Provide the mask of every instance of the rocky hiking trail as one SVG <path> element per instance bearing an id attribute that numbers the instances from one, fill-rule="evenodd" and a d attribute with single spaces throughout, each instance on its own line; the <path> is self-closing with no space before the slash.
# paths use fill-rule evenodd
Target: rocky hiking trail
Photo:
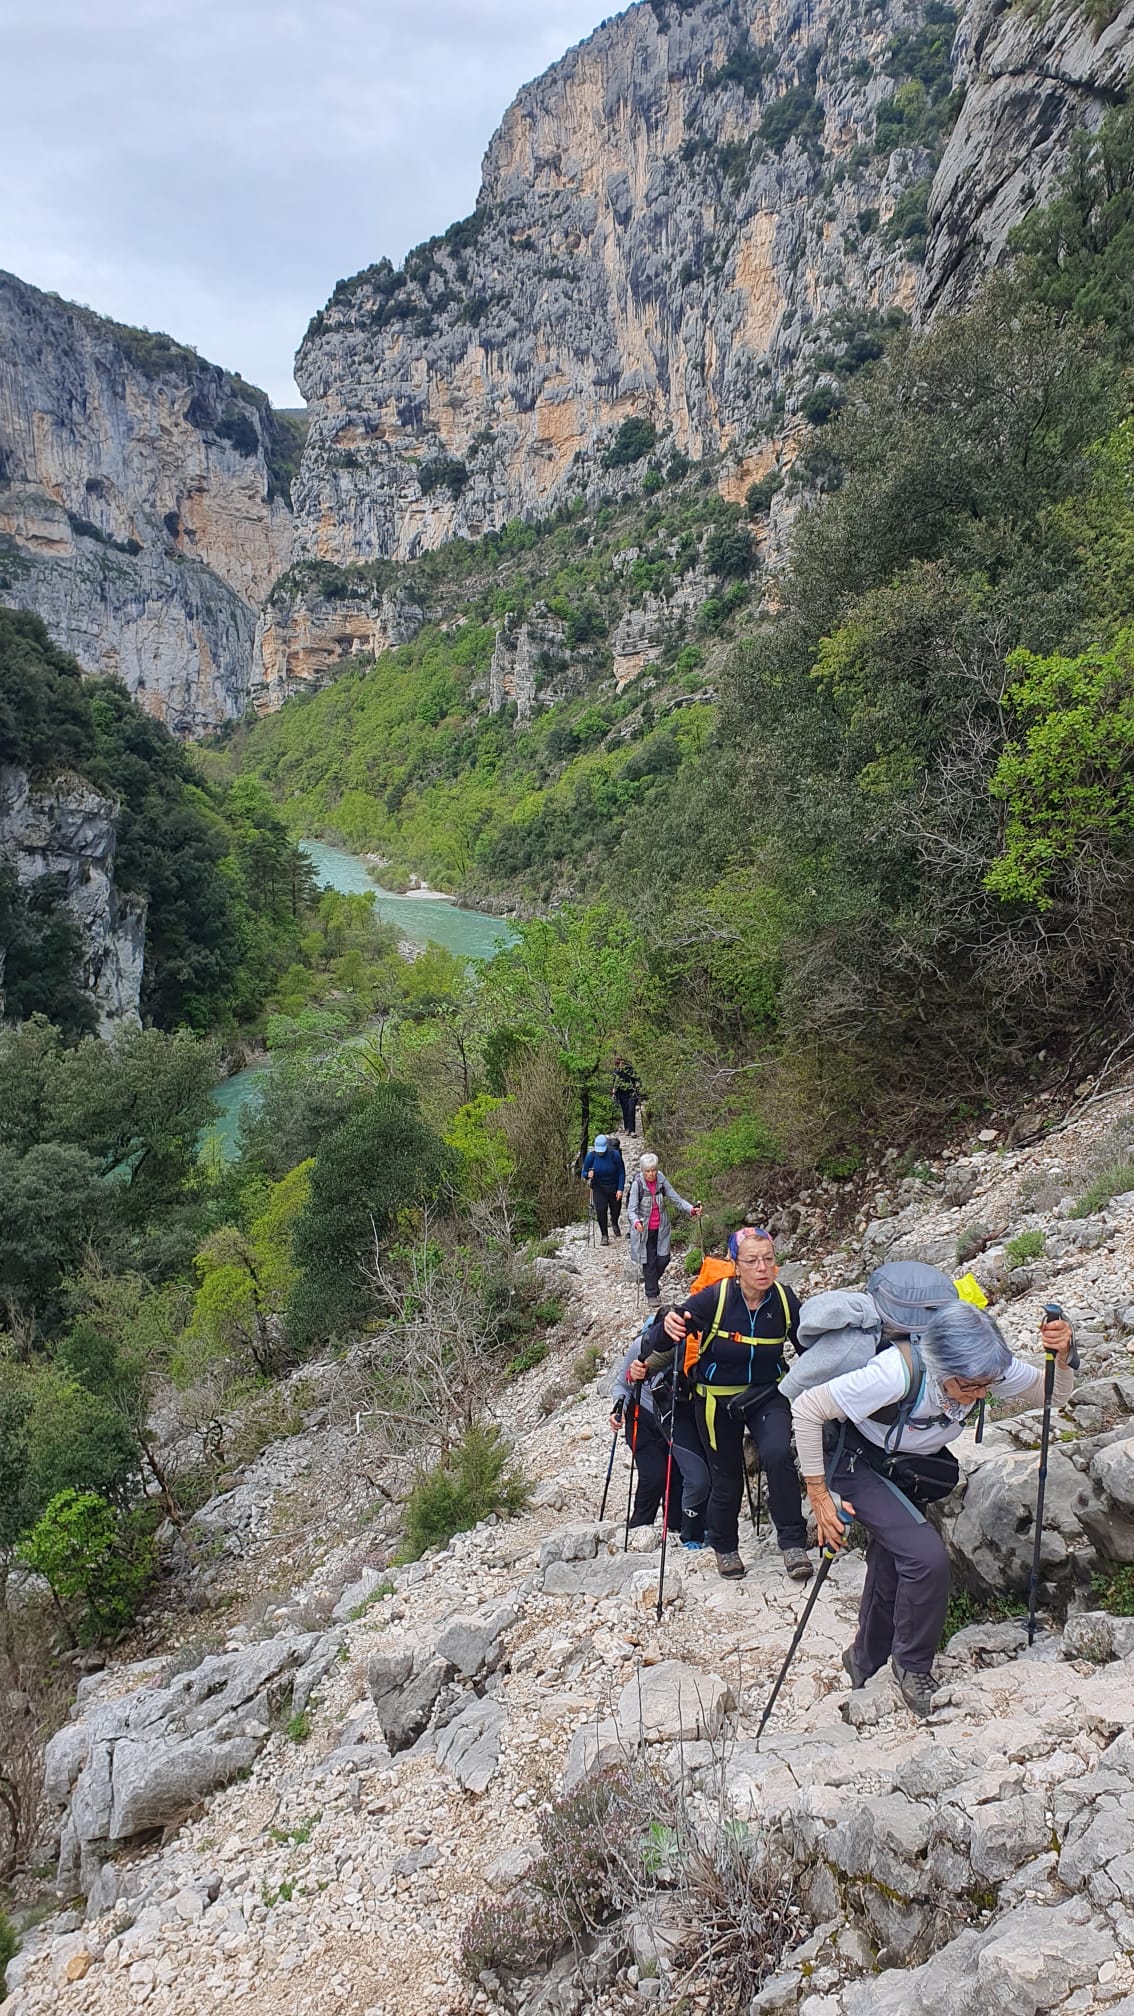
<path id="1" fill-rule="evenodd" d="M 483 1525 L 409 1567 L 360 1566 L 345 1429 L 315 1409 L 309 1434 L 268 1449 L 240 1485 L 199 1514 L 203 1531 L 233 1534 L 246 1588 L 291 1576 L 292 1595 L 203 1655 L 115 1666 L 85 1679 L 73 1717 L 49 1746 L 49 1788 L 64 1814 L 60 1890 L 80 1903 L 30 1932 L 10 1971 L 3 2016 L 191 2015 L 216 2007 L 250 2016 L 375 2016 L 670 2007 L 682 1966 L 675 1892 L 662 1887 L 597 1942 L 580 1985 L 572 1962 L 518 1985 L 460 1975 L 460 1936 L 478 1901 L 508 1898 L 536 1853 L 538 1809 L 597 1765 L 643 1753 L 704 1824 L 748 1827 L 795 1876 L 799 1936 L 751 2009 L 811 2016 L 1034 2016 L 1050 2010 L 1134 2016 L 1134 1620 L 1086 1610 L 1089 1568 L 1134 1558 L 1134 1193 L 1073 1219 L 1078 1172 L 1103 1135 L 1134 1115 L 1134 1090 L 1082 1108 L 1044 1142 L 1016 1153 L 977 1152 L 881 1188 L 851 1247 L 811 1264 L 818 1223 L 803 1206 L 791 1275 L 802 1293 L 862 1277 L 866 1263 L 906 1251 L 954 1265 L 958 1240 L 983 1235 L 973 1268 L 992 1290 L 1010 1342 L 1028 1348 L 1042 1299 L 1058 1296 L 1076 1322 L 1084 1368 L 1052 1452 L 1044 1575 L 1077 1603 L 1066 1631 L 1045 1629 L 1029 1655 L 1017 1622 L 977 1623 L 953 1637 L 937 1668 L 945 1685 L 931 1723 L 915 1723 L 886 1676 L 851 1698 L 841 1667 L 865 1566 L 856 1551 L 836 1562 L 759 1751 L 754 1728 L 807 1594 L 785 1578 L 772 1538 L 741 1534 L 748 1579 L 722 1583 L 709 1554 L 672 1553 L 662 1625 L 655 1620 L 659 1532 L 642 1532 L 621 1552 L 628 1461 L 620 1444 L 606 1525 L 595 1522 L 610 1445 L 605 1397 L 611 1364 L 642 1316 L 623 1241 L 603 1249 L 571 1226 L 546 1265 L 571 1301 L 551 1358 L 508 1388 L 497 1411 L 534 1486 L 524 1515 Z M 965 1494 L 946 1509 L 954 1553 L 975 1589 L 1021 1588 L 1030 1556 L 1038 1417 L 1016 1416 L 961 1446 Z M 1013 1269 L 1004 1237 L 1042 1227 L 1047 1252 Z M 581 1349 L 596 1346 L 603 1366 L 581 1391 L 563 1384 Z M 691 2011 L 735 2006 L 703 1981 L 682 2006 Z"/>

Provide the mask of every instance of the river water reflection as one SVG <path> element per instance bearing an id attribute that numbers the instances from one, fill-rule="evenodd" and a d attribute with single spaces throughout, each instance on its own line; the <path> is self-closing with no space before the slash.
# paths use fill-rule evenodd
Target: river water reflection
<path id="1" fill-rule="evenodd" d="M 507 921 L 473 910 L 459 909 L 451 900 L 417 895 L 398 895 L 381 889 L 372 879 L 365 860 L 320 841 L 302 841 L 300 847 L 314 865 L 320 885 L 349 893 L 375 893 L 379 917 L 396 927 L 402 937 L 418 945 L 436 941 L 465 959 L 489 959 L 515 935 Z M 216 1141 L 226 1161 L 236 1154 L 239 1114 L 271 1064 L 250 1067 L 224 1080 L 213 1093 L 221 1115 L 206 1137 L 205 1146 Z"/>

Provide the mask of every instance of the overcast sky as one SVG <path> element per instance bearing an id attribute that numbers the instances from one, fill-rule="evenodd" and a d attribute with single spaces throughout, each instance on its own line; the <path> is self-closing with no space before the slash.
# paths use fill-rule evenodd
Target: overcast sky
<path id="1" fill-rule="evenodd" d="M 515 91 L 618 8 L 613 0 L 339 0 L 0 0 L 5 89 L 0 267 L 120 320 L 163 330 L 264 387 L 280 405 L 297 403 L 291 361 L 307 322 L 339 279 L 388 254 L 397 264 L 409 248 L 473 209 L 486 144 Z"/>

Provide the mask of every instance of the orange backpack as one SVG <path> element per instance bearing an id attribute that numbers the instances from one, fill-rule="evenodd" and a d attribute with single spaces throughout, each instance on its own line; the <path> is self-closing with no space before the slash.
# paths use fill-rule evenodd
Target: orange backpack
<path id="1" fill-rule="evenodd" d="M 733 1277 L 735 1270 L 733 1261 L 726 1257 L 706 1256 L 688 1291 L 689 1296 L 695 1294 L 704 1288 Z M 686 1340 L 683 1369 L 688 1375 L 696 1366 L 700 1356 L 702 1339 L 700 1333 L 691 1333 Z"/>

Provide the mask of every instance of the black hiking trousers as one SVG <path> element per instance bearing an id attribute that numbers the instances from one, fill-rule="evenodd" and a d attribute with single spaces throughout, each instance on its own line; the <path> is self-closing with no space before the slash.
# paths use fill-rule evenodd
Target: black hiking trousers
<path id="1" fill-rule="evenodd" d="M 769 1507 L 781 1551 L 806 1548 L 807 1530 L 802 1507 L 801 1487 L 791 1442 L 791 1407 L 779 1393 L 771 1395 L 761 1409 L 749 1413 L 746 1426 L 756 1446 L 767 1481 Z M 699 1396 L 696 1403 L 698 1428 L 711 1479 L 707 1524 L 708 1541 L 718 1553 L 737 1552 L 739 1540 L 739 1515 L 745 1489 L 743 1440 L 745 1427 L 730 1414 L 724 1401 L 716 1401 L 714 1423 L 716 1450 L 711 1447 L 707 1430 L 705 1400 Z"/>
<path id="2" fill-rule="evenodd" d="M 608 1237 L 608 1222 L 615 1235 L 619 1235 L 620 1225 L 621 1201 L 615 1191 L 603 1188 L 596 1183 L 592 1183 L 592 1193 L 596 1217 L 601 1236 Z"/>
<path id="3" fill-rule="evenodd" d="M 644 1264 L 644 1280 L 645 1292 L 648 1299 L 656 1300 L 659 1295 L 661 1279 L 669 1265 L 669 1254 L 659 1257 L 658 1250 L 659 1230 L 647 1231 Z"/>
<path id="4" fill-rule="evenodd" d="M 637 1483 L 630 1518 L 631 1528 L 653 1525 L 664 1495 L 669 1445 L 654 1416 L 644 1407 L 639 1407 L 636 1413 L 630 1407 L 626 1411 L 624 1428 L 625 1438 L 634 1455 L 637 1477 Z"/>
<path id="5" fill-rule="evenodd" d="M 892 1655 L 903 1668 L 914 1673 L 929 1673 L 944 1629 L 950 1586 L 949 1560 L 943 1536 L 894 1486 L 849 1449 L 833 1468 L 828 1489 L 854 1507 L 855 1517 L 869 1532 L 866 1579 L 862 1594 L 853 1656 L 865 1679 L 881 1669 Z M 847 1456 L 853 1457 L 853 1468 L 848 1467 Z"/>
<path id="6" fill-rule="evenodd" d="M 632 1089 L 616 1088 L 615 1095 L 622 1114 L 623 1125 L 626 1132 L 633 1134 L 635 1130 L 635 1119 L 638 1100 L 638 1093 Z"/>

